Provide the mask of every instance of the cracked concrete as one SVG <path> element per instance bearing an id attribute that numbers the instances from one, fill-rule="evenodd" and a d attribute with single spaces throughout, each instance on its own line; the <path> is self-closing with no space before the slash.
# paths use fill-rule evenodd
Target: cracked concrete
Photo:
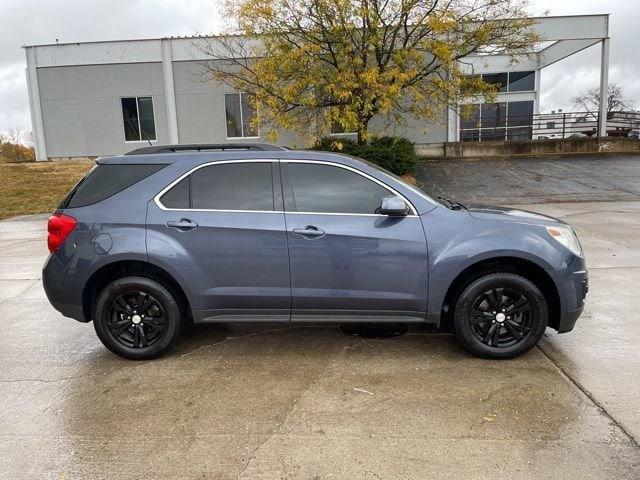
<path id="1" fill-rule="evenodd" d="M 591 290 L 584 315 L 573 333 L 560 335 L 549 330 L 539 348 L 516 360 L 499 362 L 479 359 L 466 354 L 452 335 L 415 327 L 406 335 L 381 341 L 346 336 L 331 326 L 298 327 L 217 325 L 192 329 L 172 354 L 153 362 L 129 362 L 112 355 L 98 342 L 92 327 L 63 318 L 46 303 L 36 267 L 46 256 L 43 216 L 0 222 L 0 318 L 4 324 L 0 343 L 0 478 L 94 478 L 241 478 L 245 479 L 310 478 L 591 479 L 640 479 L 640 356 L 636 355 L 640 337 L 635 315 L 640 305 L 640 202 L 528 205 L 530 209 L 566 218 L 579 232 L 591 269 Z"/>

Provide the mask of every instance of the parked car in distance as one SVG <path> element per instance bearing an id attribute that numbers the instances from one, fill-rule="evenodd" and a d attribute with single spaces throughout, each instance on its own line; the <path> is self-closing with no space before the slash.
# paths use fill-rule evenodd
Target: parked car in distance
<path id="1" fill-rule="evenodd" d="M 356 158 L 327 152 L 295 151 L 264 144 L 235 145 L 147 147 L 125 155 L 99 159 L 88 175 L 74 187 L 48 221 L 50 254 L 43 268 L 43 283 L 49 301 L 65 316 L 93 324 L 100 340 L 114 353 L 130 359 L 153 359 L 176 344 L 188 322 L 331 322 L 393 322 L 450 325 L 468 351 L 487 358 L 513 358 L 535 346 L 548 326 L 560 332 L 570 332 L 583 309 L 588 283 L 584 254 L 572 228 L 562 221 L 534 213 L 506 208 L 471 205 L 435 198 L 378 167 Z"/>

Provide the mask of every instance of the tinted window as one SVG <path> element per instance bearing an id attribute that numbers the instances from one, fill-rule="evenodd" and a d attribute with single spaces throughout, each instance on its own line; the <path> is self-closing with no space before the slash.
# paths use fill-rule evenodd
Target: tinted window
<path id="1" fill-rule="evenodd" d="M 533 101 L 518 101 L 516 102 L 509 102 L 508 106 L 509 110 L 509 117 L 508 122 L 509 126 L 528 126 L 532 124 L 533 120 Z"/>
<path id="2" fill-rule="evenodd" d="M 506 91 L 507 87 L 507 72 L 491 74 L 482 74 L 482 78 L 484 82 L 492 85 L 496 85 L 499 87 L 499 91 Z"/>
<path id="3" fill-rule="evenodd" d="M 482 127 L 484 128 L 503 127 L 506 123 L 506 103 L 482 103 L 481 117 Z"/>
<path id="4" fill-rule="evenodd" d="M 189 177 L 186 177 L 162 196 L 160 200 L 163 205 L 168 208 L 184 209 L 188 209 L 190 204 L 190 181 Z"/>
<path id="5" fill-rule="evenodd" d="M 528 127 L 519 127 L 515 128 L 511 128 L 507 129 L 508 140 L 531 140 L 532 134 L 532 129 Z"/>
<path id="6" fill-rule="evenodd" d="M 461 107 L 462 109 L 461 128 L 476 128 L 479 126 L 480 114 L 480 104 L 474 104 L 472 105 L 465 105 Z"/>
<path id="7" fill-rule="evenodd" d="M 256 100 L 254 95 L 250 93 L 233 93 L 229 94 L 225 94 L 225 108 L 227 131 L 227 138 L 257 137 L 258 133 L 256 123 Z"/>
<path id="8" fill-rule="evenodd" d="M 135 98 L 121 98 L 122 105 L 123 119 L 125 134 L 125 141 L 131 141 L 140 140 L 137 103 Z"/>
<path id="9" fill-rule="evenodd" d="M 130 164 L 124 165 L 102 165 L 95 166 L 81 182 L 79 182 L 60 205 L 59 208 L 72 208 L 90 205 L 101 201 L 131 186 L 152 174 L 163 168 L 166 165 L 134 165 Z"/>
<path id="10" fill-rule="evenodd" d="M 138 100 L 138 106 L 141 140 L 155 140 L 156 138 L 155 125 L 153 107 L 153 102 L 151 97 L 140 97 Z"/>
<path id="11" fill-rule="evenodd" d="M 121 99 L 125 139 L 127 141 L 137 141 L 156 140 L 155 124 L 152 97 L 129 97 Z"/>
<path id="12" fill-rule="evenodd" d="M 207 166 L 196 171 L 190 176 L 190 207 L 196 209 L 233 210 L 253 210 L 270 211 L 274 210 L 274 204 L 272 174 L 271 163 L 238 163 Z M 174 189 L 180 189 L 183 193 L 170 191 L 176 202 L 184 202 L 184 185 L 178 184 Z"/>
<path id="13" fill-rule="evenodd" d="M 479 141 L 480 139 L 480 130 L 474 129 L 470 130 L 461 130 L 460 133 L 461 141 Z"/>
<path id="14" fill-rule="evenodd" d="M 482 129 L 481 132 L 481 137 L 480 137 L 482 141 L 505 141 L 505 128 L 491 128 L 489 129 Z"/>
<path id="15" fill-rule="evenodd" d="M 524 91 L 533 91 L 535 87 L 535 72 L 531 71 L 527 71 L 523 72 L 509 72 L 509 92 Z"/>
<path id="16" fill-rule="evenodd" d="M 240 94 L 225 94 L 225 101 L 226 121 L 227 129 L 227 137 L 229 138 L 242 137 L 240 105 Z"/>
<path id="17" fill-rule="evenodd" d="M 288 211 L 331 213 L 351 213 L 374 214 L 380 205 L 383 197 L 392 196 L 391 192 L 374 182 L 358 174 L 342 168 L 326 165 L 303 163 L 288 163 L 287 168 L 289 185 L 286 197 L 286 207 Z"/>

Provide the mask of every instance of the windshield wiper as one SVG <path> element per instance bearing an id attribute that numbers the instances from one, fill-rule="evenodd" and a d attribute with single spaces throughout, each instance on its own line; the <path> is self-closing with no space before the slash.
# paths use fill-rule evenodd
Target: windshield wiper
<path id="1" fill-rule="evenodd" d="M 437 200 L 438 199 L 444 203 L 447 207 L 448 208 L 454 210 L 459 210 L 466 209 L 466 206 L 463 204 L 440 196 L 437 196 Z"/>

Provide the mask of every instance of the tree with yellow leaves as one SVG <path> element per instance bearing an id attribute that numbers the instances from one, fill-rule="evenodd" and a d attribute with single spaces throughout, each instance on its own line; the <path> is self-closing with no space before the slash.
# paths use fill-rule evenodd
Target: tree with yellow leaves
<path id="1" fill-rule="evenodd" d="M 376 115 L 399 124 L 411 117 L 419 120 L 443 118 L 443 108 L 458 106 L 461 96 L 476 95 L 495 96 L 496 87 L 484 83 L 479 76 L 465 75 L 465 58 L 485 54 L 506 55 L 515 59 L 530 52 L 537 37 L 531 28 L 533 21 L 526 16 L 527 0 L 226 0 L 226 12 L 234 25 L 228 35 L 194 41 L 194 47 L 208 59 L 202 63 L 204 76 L 228 85 L 237 91 L 249 92 L 256 103 L 261 126 L 267 129 L 267 137 L 273 139 L 281 128 L 304 134 L 312 140 L 329 132 L 332 125 L 339 125 L 344 131 L 357 132 L 359 144 L 365 143 L 371 136 L 369 123 Z"/>

